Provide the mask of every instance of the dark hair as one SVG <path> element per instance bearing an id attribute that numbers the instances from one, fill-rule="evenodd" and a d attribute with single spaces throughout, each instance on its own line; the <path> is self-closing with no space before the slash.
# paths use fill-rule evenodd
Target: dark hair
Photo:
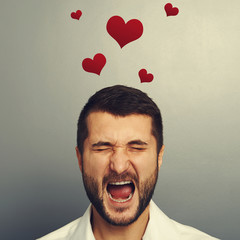
<path id="1" fill-rule="evenodd" d="M 90 97 L 88 101 L 82 110 L 80 114 L 78 122 L 77 139 L 77 145 L 79 150 L 82 155 L 84 142 L 88 135 L 87 118 L 90 113 L 95 112 L 106 112 L 116 116 L 121 116 L 123 117 L 132 114 L 141 114 L 150 116 L 152 119 L 152 135 L 156 138 L 157 144 L 157 152 L 158 154 L 163 144 L 163 131 L 161 114 L 159 109 L 152 99 L 145 93 L 139 90 L 134 88 L 121 85 L 114 85 L 116 86 L 107 87 L 100 90 Z"/>

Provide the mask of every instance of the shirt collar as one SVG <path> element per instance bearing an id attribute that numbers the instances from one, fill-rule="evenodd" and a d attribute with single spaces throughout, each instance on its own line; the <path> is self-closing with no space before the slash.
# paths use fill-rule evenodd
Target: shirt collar
<path id="1" fill-rule="evenodd" d="M 156 239 L 173 240 L 171 239 L 178 240 L 179 238 L 177 232 L 177 230 L 171 219 L 166 216 L 151 199 L 150 206 L 150 210 L 149 221 L 143 237 L 142 239 L 145 240 Z"/>
<path id="2" fill-rule="evenodd" d="M 177 235 L 177 230 L 171 219 L 170 219 L 159 209 L 155 203 L 151 200 L 150 205 L 150 212 L 149 221 L 143 237 L 142 239 L 145 240 L 156 239 L 173 240 L 171 239 L 178 240 L 179 238 Z M 80 220 L 78 224 L 78 226 L 73 233 L 71 237 L 71 240 L 77 240 L 81 239 L 90 240 L 95 240 L 92 229 L 91 224 L 91 205 L 90 205 Z"/>
<path id="3" fill-rule="evenodd" d="M 95 240 L 95 237 L 94 237 L 91 225 L 91 205 L 89 205 L 89 206 L 82 217 L 81 218 L 79 222 L 77 227 L 73 233 L 72 237 L 71 235 L 71 240 L 77 240 L 81 239 L 88 240 Z"/>

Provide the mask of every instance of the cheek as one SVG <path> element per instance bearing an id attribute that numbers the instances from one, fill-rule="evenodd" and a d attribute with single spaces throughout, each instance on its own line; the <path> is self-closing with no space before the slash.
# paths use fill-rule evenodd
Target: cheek
<path id="1" fill-rule="evenodd" d="M 132 164 L 136 171 L 139 177 L 139 178 L 144 180 L 153 174 L 157 167 L 157 155 L 154 153 L 151 154 L 147 153 L 140 156 L 139 156 L 132 161 Z"/>
<path id="2" fill-rule="evenodd" d="M 90 175 L 95 178 L 103 177 L 105 172 L 108 167 L 108 162 L 106 158 L 105 159 L 101 157 L 97 156 L 93 154 L 87 154 L 86 152 L 86 156 L 84 156 L 83 164 L 84 170 L 88 175 Z"/>

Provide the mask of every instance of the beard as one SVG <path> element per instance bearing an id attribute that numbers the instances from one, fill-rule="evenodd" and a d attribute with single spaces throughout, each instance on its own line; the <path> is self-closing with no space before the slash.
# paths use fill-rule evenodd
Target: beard
<path id="1" fill-rule="evenodd" d="M 114 172 L 109 173 L 109 174 L 103 177 L 102 186 L 100 186 L 95 178 L 86 174 L 83 169 L 82 175 L 83 181 L 88 198 L 99 214 L 105 221 L 112 225 L 119 226 L 127 226 L 136 221 L 139 217 L 144 211 L 148 205 L 153 195 L 157 180 L 158 176 L 158 164 L 153 173 L 144 181 L 140 183 L 137 176 L 130 173 L 126 173 L 121 175 L 119 175 Z M 138 190 L 139 196 L 137 209 L 133 215 L 128 218 L 124 218 L 120 219 L 110 215 L 107 210 L 104 204 L 103 197 L 104 189 L 107 183 L 114 181 L 125 181 L 123 180 L 128 179 L 134 180 L 135 186 Z M 116 208 L 116 212 L 120 213 L 127 210 L 124 208 Z"/>

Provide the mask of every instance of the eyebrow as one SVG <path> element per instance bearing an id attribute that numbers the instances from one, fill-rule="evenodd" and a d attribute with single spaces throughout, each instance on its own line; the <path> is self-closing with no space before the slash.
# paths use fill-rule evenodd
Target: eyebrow
<path id="1" fill-rule="evenodd" d="M 107 146 L 113 147 L 112 146 L 114 145 L 109 142 L 107 142 L 99 141 L 99 142 L 92 144 L 93 149 L 94 147 Z"/>
<path id="2" fill-rule="evenodd" d="M 109 142 L 99 141 L 99 142 L 92 144 L 93 149 L 95 147 L 107 146 L 112 147 L 115 145 Z M 144 146 L 148 145 L 147 143 L 139 139 L 135 140 L 133 140 L 127 143 L 127 145 L 142 145 L 140 146 L 146 145 Z"/>
<path id="3" fill-rule="evenodd" d="M 149 145 L 147 143 L 141 140 L 133 140 L 129 142 L 128 141 L 128 145 L 139 145 L 143 146 L 144 145 Z"/>

